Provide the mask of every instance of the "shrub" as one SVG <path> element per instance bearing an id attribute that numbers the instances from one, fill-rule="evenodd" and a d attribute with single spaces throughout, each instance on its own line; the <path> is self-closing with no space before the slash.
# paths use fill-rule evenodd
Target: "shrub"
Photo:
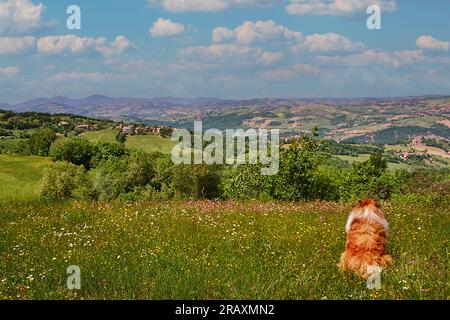
<path id="1" fill-rule="evenodd" d="M 136 196 L 140 190 L 145 190 L 145 187 L 149 186 L 154 179 L 155 175 L 152 164 L 152 156 L 141 151 L 135 151 L 130 154 L 121 158 L 115 157 L 111 157 L 105 160 L 101 161 L 97 168 L 91 171 L 94 188 L 99 199 L 104 200 L 111 200 L 132 193 Z"/>
<path id="2" fill-rule="evenodd" d="M 43 180 L 38 189 L 38 194 L 46 198 L 54 200 L 60 200 L 74 198 L 88 198 L 91 196 L 90 191 L 91 189 L 89 181 L 86 176 L 85 170 L 83 166 L 79 166 L 66 162 L 56 162 L 46 169 Z"/>
<path id="3" fill-rule="evenodd" d="M 224 197 L 229 199 L 242 200 L 256 199 L 259 200 L 270 198 L 268 180 L 267 176 L 261 175 L 261 167 L 256 165 L 242 165 L 244 166 L 229 167 L 222 173 L 222 192 Z"/>
<path id="4" fill-rule="evenodd" d="M 151 160 L 150 156 L 146 153 L 141 151 L 134 151 L 128 158 L 127 168 L 125 176 L 127 180 L 129 189 L 136 187 L 144 187 L 150 183 L 155 174 L 153 169 Z"/>
<path id="5" fill-rule="evenodd" d="M 93 155 L 91 159 L 91 167 L 95 167 L 99 165 L 103 161 L 113 158 L 121 158 L 129 154 L 128 152 L 123 144 L 117 143 L 99 142 L 94 146 L 94 150 Z"/>
<path id="6" fill-rule="evenodd" d="M 173 177 L 172 186 L 176 196 L 181 198 L 208 199 L 220 198 L 220 177 L 217 166 L 205 165 L 178 165 L 173 167 Z"/>
<path id="7" fill-rule="evenodd" d="M 380 153 L 374 153 L 367 161 L 360 163 L 353 163 L 352 168 L 346 171 L 339 187 L 339 196 L 341 200 L 348 201 L 354 201 L 363 197 L 377 197 L 381 199 L 387 199 L 395 190 L 397 185 L 391 175 L 387 171 L 387 163 L 382 154 Z M 392 178 L 392 182 L 388 180 Z"/>
<path id="8" fill-rule="evenodd" d="M 95 169 L 90 171 L 93 186 L 97 198 L 101 200 L 112 200 L 127 192 L 127 182 L 125 174 L 127 167 L 127 159 L 111 158 L 104 161 Z"/>
<path id="9" fill-rule="evenodd" d="M 170 197 L 172 193 L 171 184 L 172 186 L 172 174 L 174 165 L 169 155 L 164 155 L 157 153 L 152 154 L 152 159 L 154 174 L 154 176 L 151 182 L 151 185 L 154 190 L 158 192 L 162 192 L 168 197 Z"/>

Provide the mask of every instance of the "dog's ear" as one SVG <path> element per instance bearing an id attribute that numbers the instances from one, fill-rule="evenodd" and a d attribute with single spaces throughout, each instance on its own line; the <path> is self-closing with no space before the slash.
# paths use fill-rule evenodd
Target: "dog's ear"
<path id="1" fill-rule="evenodd" d="M 381 209 L 381 205 L 378 199 L 374 199 L 373 201 L 375 206 L 379 209 Z"/>

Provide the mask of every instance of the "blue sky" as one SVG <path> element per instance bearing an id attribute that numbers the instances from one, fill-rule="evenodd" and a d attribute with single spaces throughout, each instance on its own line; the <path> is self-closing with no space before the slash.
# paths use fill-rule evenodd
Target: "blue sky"
<path id="1" fill-rule="evenodd" d="M 328 97 L 395 96 L 433 94 L 450 94 L 450 1 L 446 0 L 210 0 L 39 0 L 0 0 L 0 101 L 14 103 L 41 96 L 56 96 L 83 97 L 94 94 L 147 98 L 165 96 L 190 97 L 252 98 L 257 97 Z M 81 8 L 81 30 L 68 30 L 66 26 L 66 8 L 73 3 Z M 368 30 L 366 8 L 376 3 L 381 8 L 382 30 Z"/>

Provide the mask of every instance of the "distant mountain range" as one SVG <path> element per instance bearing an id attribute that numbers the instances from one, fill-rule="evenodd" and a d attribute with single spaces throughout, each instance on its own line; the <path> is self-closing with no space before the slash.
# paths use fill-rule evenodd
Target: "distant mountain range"
<path id="1" fill-rule="evenodd" d="M 301 105 L 314 105 L 345 106 L 360 106 L 376 104 L 383 104 L 395 102 L 400 103 L 430 99 L 444 99 L 449 97 L 440 96 L 405 97 L 393 98 L 348 98 L 344 99 L 322 98 L 300 99 L 294 98 L 290 99 L 274 98 L 249 99 L 245 100 L 228 100 L 216 98 L 204 98 L 188 99 L 169 97 L 162 97 L 149 99 L 135 98 L 115 98 L 99 95 L 95 95 L 82 99 L 73 99 L 60 96 L 52 98 L 39 98 L 16 104 L 0 103 L 0 109 L 22 112 L 32 111 L 47 113 L 64 113 L 117 120 L 138 120 L 183 117 L 196 117 L 216 111 L 222 111 L 235 108 L 256 107 L 266 108 L 271 107 L 289 107 Z"/>
<path id="2" fill-rule="evenodd" d="M 143 99 L 137 98 L 115 98 L 99 95 L 94 95 L 89 97 L 81 99 L 73 99 L 60 96 L 52 98 L 39 98 L 13 105 L 4 103 L 0 103 L 0 107 L 9 110 L 17 112 L 24 112 L 31 111 L 49 113 L 68 113 L 87 116 L 95 116 L 108 118 L 127 117 L 131 115 L 152 116 L 165 113 L 169 109 L 189 106 L 198 107 L 219 104 L 226 101 L 221 99 L 211 98 L 185 99 L 168 97 L 164 98 Z"/>

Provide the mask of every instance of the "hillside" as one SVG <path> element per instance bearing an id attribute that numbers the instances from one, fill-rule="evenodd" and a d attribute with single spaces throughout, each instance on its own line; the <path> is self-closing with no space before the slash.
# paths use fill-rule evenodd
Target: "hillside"
<path id="1" fill-rule="evenodd" d="M 166 124 L 176 127 L 192 127 L 193 120 L 203 120 L 205 128 L 225 129 L 230 128 L 280 128 L 285 136 L 293 135 L 303 132 L 309 132 L 313 127 L 318 126 L 322 135 L 329 139 L 358 143 L 394 144 L 405 143 L 418 136 L 431 137 L 446 140 L 450 140 L 450 97 L 432 96 L 395 98 L 335 99 L 279 99 L 275 98 L 240 100 L 224 100 L 213 98 L 185 99 L 173 98 L 137 99 L 129 98 L 114 98 L 96 95 L 83 99 L 71 99 L 63 97 L 41 98 L 14 105 L 3 105 L 7 109 L 20 112 L 29 111 L 70 113 L 97 118 L 104 118 L 121 121 L 143 122 L 149 124 Z"/>

